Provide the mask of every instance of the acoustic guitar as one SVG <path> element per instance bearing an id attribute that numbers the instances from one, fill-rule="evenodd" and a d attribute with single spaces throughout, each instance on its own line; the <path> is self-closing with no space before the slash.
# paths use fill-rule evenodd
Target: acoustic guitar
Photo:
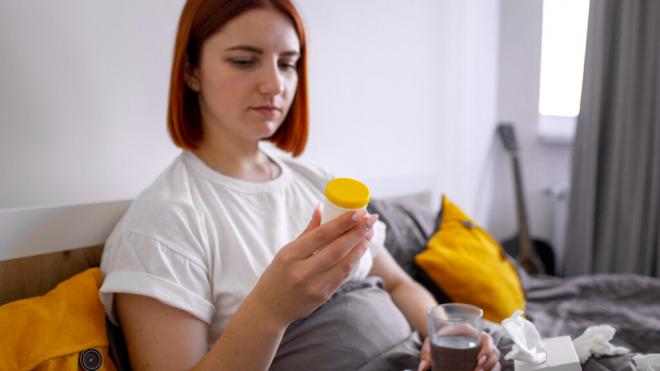
<path id="1" fill-rule="evenodd" d="M 504 147 L 510 156 L 512 164 L 518 224 L 518 233 L 512 237 L 502 242 L 502 246 L 507 253 L 515 258 L 526 272 L 530 274 L 545 274 L 554 275 L 555 271 L 554 252 L 551 245 L 544 241 L 539 239 L 531 239 L 529 231 L 529 224 L 527 214 L 519 155 L 520 149 L 513 124 L 507 123 L 502 123 L 497 126 L 497 131 Z"/>

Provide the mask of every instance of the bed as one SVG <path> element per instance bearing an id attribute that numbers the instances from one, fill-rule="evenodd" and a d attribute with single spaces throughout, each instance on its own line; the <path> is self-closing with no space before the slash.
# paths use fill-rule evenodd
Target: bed
<path id="1" fill-rule="evenodd" d="M 584 370 L 633 370 L 632 357 L 637 354 L 660 353 L 660 279 L 632 274 L 602 274 L 568 278 L 552 276 L 530 276 L 518 268 L 524 286 L 527 300 L 526 313 L 532 320 L 543 337 L 570 335 L 573 339 L 583 333 L 586 328 L 593 325 L 610 324 L 617 330 L 611 343 L 629 348 L 631 352 L 625 355 L 599 358 L 592 357 L 582 366 Z M 378 212 L 389 227 L 386 245 L 400 265 L 413 277 L 429 289 L 439 302 L 451 301 L 414 262 L 414 256 L 423 250 L 436 228 L 437 214 L 422 205 L 406 202 L 374 201 L 371 206 L 372 212 Z M 503 356 L 511 349 L 512 344 L 500 326 L 491 326 L 491 331 Z M 513 369 L 513 362 L 502 360 L 503 369 Z"/>
<path id="2" fill-rule="evenodd" d="M 43 294 L 65 279 L 90 267 L 98 266 L 105 239 L 130 203 L 129 199 L 110 202 L 22 209 L 0 210 L 0 305 L 18 299 Z M 587 370 L 632 370 L 631 358 L 635 353 L 660 353 L 660 280 L 629 274 L 609 274 L 571 278 L 548 277 L 544 276 L 530 277 L 521 272 L 527 296 L 527 312 L 544 337 L 563 335 L 578 336 L 587 326 L 608 323 L 617 329 L 613 343 L 631 348 L 632 352 L 627 355 L 588 360 L 582 367 Z M 410 275 L 429 289 L 439 302 L 451 301 L 414 262 L 414 256 L 423 249 L 436 228 L 440 194 L 435 188 L 435 177 L 432 173 L 403 178 L 370 181 L 375 197 L 369 207 L 371 212 L 378 212 L 388 227 L 386 246 L 396 260 Z M 109 327 L 112 354 L 121 369 L 128 369 L 120 333 Z M 498 325 L 487 326 L 503 355 L 509 351 L 512 344 Z M 513 362 L 501 360 L 505 369 L 513 369 Z"/>

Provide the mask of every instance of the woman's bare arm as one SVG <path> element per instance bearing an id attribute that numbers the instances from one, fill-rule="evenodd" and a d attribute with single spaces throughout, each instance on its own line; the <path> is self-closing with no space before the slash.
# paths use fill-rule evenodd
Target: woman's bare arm
<path id="1" fill-rule="evenodd" d="M 237 310 L 218 339 L 207 353 L 208 329 L 207 324 L 185 312 L 144 296 L 125 294 L 115 294 L 115 308 L 119 317 L 126 341 L 133 370 L 267 370 L 271 363 L 288 324 L 312 311 L 328 299 L 350 273 L 366 250 L 377 216 L 368 217 L 362 212 L 346 214 L 320 227 L 320 211 L 316 209 L 310 224 L 300 237 L 283 247 L 262 275 L 254 288 Z"/>
<path id="2" fill-rule="evenodd" d="M 413 328 L 419 332 L 422 337 L 426 337 L 428 332 L 426 322 L 426 311 L 437 303 L 431 294 L 424 288 L 410 277 L 398 264 L 387 250 L 384 249 L 373 258 L 373 264 L 370 275 L 375 275 L 381 277 L 386 291 L 388 291 L 394 303 L 402 312 Z"/>
<path id="3" fill-rule="evenodd" d="M 278 324 L 268 320 L 265 313 L 259 313 L 258 307 L 247 302 L 241 306 L 217 342 L 207 354 L 208 325 L 188 313 L 169 306 L 149 297 L 127 294 L 116 294 L 116 308 L 119 315 L 133 370 L 189 370 L 256 369 L 267 369 L 274 355 L 286 328 L 286 324 Z"/>
<path id="4" fill-rule="evenodd" d="M 427 290 L 413 280 L 394 260 L 387 250 L 383 250 L 375 257 L 371 273 L 383 278 L 385 288 L 390 294 L 394 302 L 411 324 L 425 339 L 420 355 L 421 360 L 419 370 L 428 370 L 431 365 L 430 345 L 426 323 L 426 310 L 435 305 L 436 301 Z M 478 364 L 475 371 L 498 371 L 502 368 L 499 363 L 500 353 L 493 343 L 489 334 L 481 333 L 481 347 L 478 357 Z"/>

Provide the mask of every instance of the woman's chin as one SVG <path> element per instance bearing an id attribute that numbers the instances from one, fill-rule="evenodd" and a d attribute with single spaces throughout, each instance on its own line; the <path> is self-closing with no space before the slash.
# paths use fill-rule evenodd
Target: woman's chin
<path id="1" fill-rule="evenodd" d="M 267 139 L 271 137 L 275 134 L 277 130 L 280 126 L 280 123 L 272 122 L 264 122 L 259 124 L 257 129 L 255 133 L 258 138 L 263 140 Z"/>

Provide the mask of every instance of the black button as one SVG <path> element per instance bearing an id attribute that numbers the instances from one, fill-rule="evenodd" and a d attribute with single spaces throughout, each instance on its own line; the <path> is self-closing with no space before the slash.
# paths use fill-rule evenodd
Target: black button
<path id="1" fill-rule="evenodd" d="M 103 363 L 102 359 L 102 355 L 95 349 L 85 349 L 80 355 L 79 358 L 79 364 L 81 368 L 85 371 L 95 371 L 100 369 Z"/>
<path id="2" fill-rule="evenodd" d="M 464 219 L 463 224 L 466 228 L 471 229 L 475 226 L 474 225 L 470 220 L 465 220 Z"/>

